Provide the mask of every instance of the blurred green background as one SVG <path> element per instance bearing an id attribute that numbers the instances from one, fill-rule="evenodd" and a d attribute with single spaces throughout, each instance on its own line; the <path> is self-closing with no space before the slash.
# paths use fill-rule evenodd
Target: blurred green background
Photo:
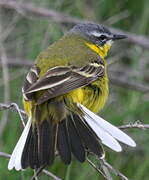
<path id="1" fill-rule="evenodd" d="M 59 16 L 62 18 L 55 17 L 54 11 L 63 13 L 78 19 L 93 21 L 100 23 L 129 32 L 133 34 L 142 35 L 149 38 L 149 1 L 147 0 L 97 0 L 39 0 L 16 0 L 18 1 L 10 0 L 8 1 L 0 0 L 0 88 L 0 103 L 16 102 L 22 108 L 22 104 L 21 89 L 25 75 L 29 69 L 29 66 L 40 52 L 62 36 L 66 31 L 72 27 L 73 23 L 65 22 L 65 17 Z M 132 42 L 126 41 L 121 41 L 114 45 L 107 58 L 109 64 L 109 75 L 111 79 L 113 78 L 138 85 L 143 84 L 142 88 L 149 86 L 149 48 L 142 47 Z M 111 80 L 110 87 L 110 95 L 107 105 L 101 113 L 102 117 L 116 125 L 120 125 L 132 123 L 138 120 L 147 124 L 149 120 L 149 92 L 145 93 L 138 90 L 130 89 L 126 85 L 120 85 Z M 106 160 L 114 167 L 118 169 L 131 180 L 149 180 L 149 130 L 133 129 L 128 129 L 126 132 L 132 136 L 137 141 L 137 148 L 131 148 L 124 146 L 124 151 L 120 153 L 116 153 L 106 148 Z M 18 113 L 7 111 L 0 111 L 0 152 L 11 153 L 23 129 Z M 75 161 L 68 167 L 61 163 L 58 157 L 53 166 L 47 169 L 59 177 L 65 180 L 100 180 L 104 179 L 101 175 L 86 162 L 82 164 Z M 20 172 L 7 170 L 8 159 L 0 157 L 0 180 L 7 179 L 18 180 L 30 180 L 33 173 L 30 169 Z M 25 6 L 33 8 L 30 3 L 36 7 L 40 7 L 52 10 L 54 18 L 46 17 L 24 10 L 24 6 L 17 7 L 17 9 L 8 7 L 9 2 L 14 2 L 15 6 L 22 2 Z M 43 175 L 38 178 L 41 180 L 53 179 Z M 114 180 L 120 179 L 113 175 Z M 2 5 L 1 2 L 6 2 L 7 5 Z M 95 157 L 90 158 L 94 160 Z"/>

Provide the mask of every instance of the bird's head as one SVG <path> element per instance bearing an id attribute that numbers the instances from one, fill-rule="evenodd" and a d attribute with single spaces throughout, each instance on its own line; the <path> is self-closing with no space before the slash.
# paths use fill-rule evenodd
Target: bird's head
<path id="1" fill-rule="evenodd" d="M 87 45 L 92 49 L 97 52 L 99 50 L 100 52 L 98 53 L 104 57 L 105 57 L 111 46 L 114 41 L 126 38 L 126 36 L 124 35 L 115 34 L 111 32 L 110 31 L 108 28 L 102 25 L 91 23 L 81 23 L 83 24 L 78 24 L 73 27 L 70 31 L 70 32 L 78 35 L 82 37 L 86 40 L 87 40 L 88 44 Z"/>

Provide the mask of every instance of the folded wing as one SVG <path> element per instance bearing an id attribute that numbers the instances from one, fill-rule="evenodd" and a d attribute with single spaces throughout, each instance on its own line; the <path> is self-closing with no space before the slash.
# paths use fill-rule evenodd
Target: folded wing
<path id="1" fill-rule="evenodd" d="M 40 78 L 27 89 L 25 89 L 23 93 L 24 93 L 25 96 L 28 96 L 33 93 L 39 91 L 44 90 L 44 92 L 38 100 L 37 103 L 40 104 L 48 100 L 57 96 L 62 95 L 68 92 L 73 90 L 87 85 L 94 81 L 98 78 L 103 76 L 104 74 L 104 66 L 96 63 L 92 63 L 80 68 L 69 66 L 67 67 L 63 66 L 55 67 L 51 69 L 48 70 L 46 74 L 42 77 Z M 33 78 L 29 78 L 27 79 L 31 79 Z"/>

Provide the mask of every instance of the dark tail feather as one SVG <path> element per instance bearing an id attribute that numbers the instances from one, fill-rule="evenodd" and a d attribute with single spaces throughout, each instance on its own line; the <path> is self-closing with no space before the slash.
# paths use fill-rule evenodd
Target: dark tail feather
<path id="1" fill-rule="evenodd" d="M 104 153 L 102 146 L 100 143 L 100 141 L 96 135 L 86 122 L 79 116 L 76 114 L 72 113 L 71 116 L 67 117 L 68 118 L 63 120 L 59 123 L 58 127 L 57 144 L 57 148 L 59 152 L 59 154 L 62 160 L 67 164 L 69 164 L 71 161 L 71 151 L 78 161 L 83 162 L 85 161 L 85 150 L 89 150 L 95 154 L 99 157 L 103 157 Z"/>
<path id="2" fill-rule="evenodd" d="M 59 124 L 58 127 L 57 142 L 57 148 L 59 152 L 61 158 L 66 164 L 70 164 L 71 160 L 71 155 L 70 142 L 69 138 L 66 124 L 66 120 L 62 120 Z"/>
<path id="3" fill-rule="evenodd" d="M 85 150 L 80 137 L 74 124 L 73 119 L 72 121 L 71 116 L 68 120 L 67 124 L 68 123 L 69 138 L 70 137 L 71 150 L 73 154 L 76 158 L 78 160 L 81 162 L 84 162 L 85 160 Z"/>
<path id="4" fill-rule="evenodd" d="M 73 114 L 73 119 L 75 123 L 77 129 L 85 147 L 95 154 L 100 157 L 103 157 L 104 153 L 103 147 L 102 146 L 99 141 L 99 140 L 96 135 L 88 125 L 89 124 L 86 124 L 84 120 L 76 114 Z"/>
<path id="5" fill-rule="evenodd" d="M 34 169 L 37 169 L 45 165 L 50 165 L 53 163 L 55 154 L 55 143 L 56 129 L 56 125 L 52 125 L 51 120 L 44 120 L 37 129 L 37 127 L 31 127 L 26 141 L 22 155 L 21 162 L 22 168 L 24 169 L 28 167 L 30 167 Z"/>
<path id="6" fill-rule="evenodd" d="M 32 126 L 31 126 L 25 145 L 22 155 L 21 162 L 23 170 L 24 169 L 28 167 L 29 165 L 32 168 L 37 168 L 39 167 L 38 154 L 38 150 L 37 152 L 38 146 L 38 140 L 37 129 L 34 129 L 34 133 L 33 134 L 33 130 Z"/>
<path id="7" fill-rule="evenodd" d="M 32 131 L 34 131 L 31 136 L 30 141 L 28 147 L 29 152 L 28 152 L 29 154 L 29 158 L 28 156 L 29 160 L 29 166 L 34 169 L 39 168 L 38 152 L 38 139 L 37 128 L 36 128 Z"/>
<path id="8" fill-rule="evenodd" d="M 40 166 L 45 165 L 50 165 L 52 164 L 54 160 L 55 146 L 55 139 L 56 129 L 56 125 L 53 125 L 50 120 L 46 121 L 45 119 L 41 125 L 40 124 L 39 131 L 39 160 Z"/>

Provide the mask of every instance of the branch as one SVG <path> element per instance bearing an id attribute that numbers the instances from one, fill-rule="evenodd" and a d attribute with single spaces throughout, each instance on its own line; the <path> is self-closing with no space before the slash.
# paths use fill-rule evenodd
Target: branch
<path id="1" fill-rule="evenodd" d="M 11 66 L 16 67 L 27 67 L 27 68 L 32 66 L 33 65 L 33 61 L 31 60 L 16 58 L 8 58 L 7 63 L 7 65 L 11 67 Z M 0 69 L 2 66 L 2 62 L 0 58 Z"/>
<path id="2" fill-rule="evenodd" d="M 56 176 L 52 173 L 44 169 L 43 170 L 42 172 L 48 176 L 53 178 L 55 180 L 62 180 L 62 179 Z"/>
<path id="3" fill-rule="evenodd" d="M 8 104 L 0 103 L 0 111 L 5 110 L 10 110 L 14 112 L 14 111 L 19 113 L 20 117 L 22 117 L 21 121 L 23 119 L 24 119 L 28 118 L 27 117 L 26 113 L 22 110 L 20 109 L 19 108 L 17 104 L 15 103 Z M 24 124 L 23 122 L 22 124 Z"/>
<path id="4" fill-rule="evenodd" d="M 33 15 L 42 17 L 46 18 L 50 18 L 49 17 L 56 22 L 61 23 L 65 23 L 70 25 L 74 25 L 78 23 L 83 23 L 88 21 L 83 20 L 73 17 L 70 16 L 63 13 L 58 12 L 51 9 L 50 9 L 39 7 L 31 3 L 26 3 L 18 2 L 14 0 L 1 0 L 0 2 L 0 6 L 4 8 L 13 9 L 17 11 L 19 13 L 26 16 L 27 17 L 30 15 L 28 14 L 33 14 Z M 110 28 L 113 32 L 117 33 L 121 33 L 127 35 L 128 37 L 128 39 L 126 39 L 127 42 L 131 42 L 143 47 L 144 48 L 149 49 L 149 38 L 141 35 L 138 35 L 124 31 L 117 29 L 113 28 Z"/>
<path id="5" fill-rule="evenodd" d="M 108 167 L 104 165 L 106 164 L 103 164 L 103 160 L 105 161 L 105 159 L 102 159 L 101 158 L 100 163 L 102 168 L 106 176 L 106 179 L 109 180 L 113 180 L 113 179 L 110 172 Z"/>
<path id="6" fill-rule="evenodd" d="M 129 180 L 126 176 L 112 166 L 105 160 L 105 158 L 100 159 L 100 158 L 97 159 L 99 163 L 100 161 L 101 168 L 103 169 L 104 173 L 99 169 L 100 168 L 96 166 L 98 165 L 95 165 L 92 161 L 87 158 L 87 160 L 92 167 L 98 172 L 107 180 L 113 180 L 112 176 L 111 176 L 110 172 L 114 174 L 122 180 Z"/>
<path id="7" fill-rule="evenodd" d="M 124 41 L 127 41 L 129 43 L 133 43 L 138 45 L 144 48 L 149 49 L 149 38 L 145 36 L 141 35 L 139 35 L 128 32 L 118 29 L 112 28 L 110 28 L 111 31 L 118 34 L 125 34 L 128 38 Z"/>
<path id="8" fill-rule="evenodd" d="M 122 180 L 130 180 L 128 178 L 119 171 L 111 166 L 104 158 L 102 159 L 100 159 L 100 161 L 102 168 L 106 167 L 108 169 L 114 174 Z"/>
<path id="9" fill-rule="evenodd" d="M 33 172 L 34 170 L 34 180 L 38 180 L 38 175 L 36 174 L 36 170 L 34 168 Z"/>
<path id="10" fill-rule="evenodd" d="M 1 152 L 0 153 L 0 157 L 9 158 L 10 158 L 11 155 L 7 153 Z"/>
<path id="11" fill-rule="evenodd" d="M 30 13 L 37 16 L 48 18 L 50 17 L 51 18 L 55 21 L 61 23 L 75 24 L 80 23 L 83 21 L 76 18 L 74 18 L 63 13 L 58 12 L 51 9 L 47 9 L 45 8 L 39 7 L 31 3 L 25 3 L 19 2 L 19 3 L 15 0 L 11 1 L 13 0 L 1 0 L 0 2 L 0 6 L 4 8 L 14 9 L 15 10 L 19 13 L 23 15 L 28 15 L 28 13 Z"/>
<path id="12" fill-rule="evenodd" d="M 144 93 L 145 93 L 149 92 L 149 86 L 148 86 L 144 84 L 142 84 L 138 82 L 131 82 L 133 81 L 129 82 L 131 81 L 127 79 L 126 80 L 122 79 L 120 79 L 117 77 L 112 76 L 108 79 L 110 79 L 110 83 L 121 87 L 124 88 L 125 88 L 137 91 Z"/>
<path id="13" fill-rule="evenodd" d="M 130 124 L 119 126 L 120 129 L 125 129 L 132 128 L 136 128 L 146 130 L 144 129 L 149 129 L 149 124 L 144 124 L 139 121 L 134 122 L 136 123 Z"/>
<path id="14" fill-rule="evenodd" d="M 91 160 L 87 158 L 88 159 L 86 159 L 91 166 L 99 173 L 106 179 L 106 175 L 94 164 Z"/>

